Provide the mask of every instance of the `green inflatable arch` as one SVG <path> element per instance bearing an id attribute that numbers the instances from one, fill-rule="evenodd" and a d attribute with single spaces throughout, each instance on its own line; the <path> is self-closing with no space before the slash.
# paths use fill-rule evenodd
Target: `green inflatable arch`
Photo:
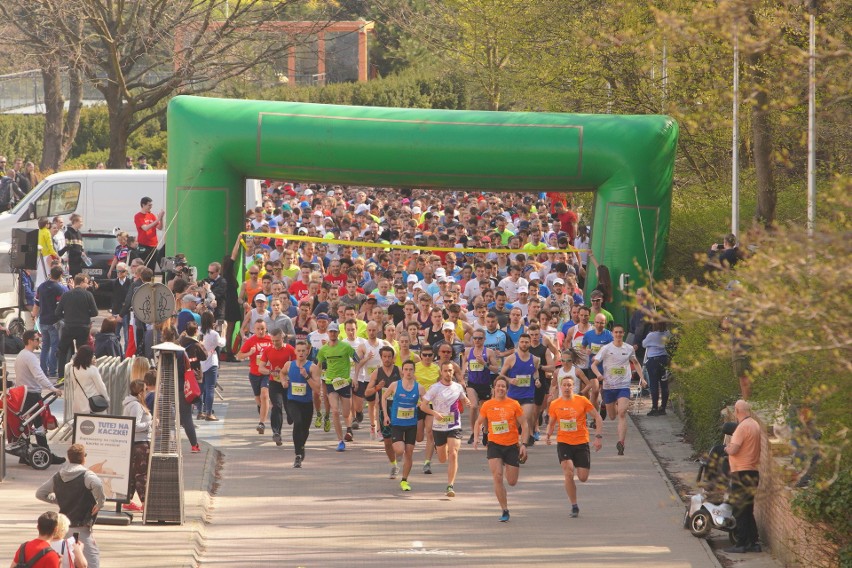
<path id="1" fill-rule="evenodd" d="M 168 160 L 167 209 L 173 218 L 166 239 L 167 252 L 183 251 L 192 263 L 200 266 L 222 258 L 244 226 L 244 179 L 270 178 L 365 186 L 496 191 L 595 191 L 591 248 L 599 262 L 608 266 L 612 275 L 616 307 L 620 305 L 619 276 L 627 273 L 635 284 L 639 276 L 635 263 L 656 274 L 663 260 L 670 221 L 671 189 L 678 130 L 675 120 L 665 116 L 629 116 L 434 110 L 341 106 L 280 102 L 232 100 L 179 96 L 170 101 L 168 109 Z M 619 309 L 613 314 L 623 322 L 624 312 Z M 586 286 L 596 286 L 593 274 Z"/>

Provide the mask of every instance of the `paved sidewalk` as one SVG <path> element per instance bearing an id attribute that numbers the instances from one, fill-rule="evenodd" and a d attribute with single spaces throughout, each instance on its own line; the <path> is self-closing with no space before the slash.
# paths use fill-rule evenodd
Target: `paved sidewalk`
<path id="1" fill-rule="evenodd" d="M 128 527 L 96 526 L 103 567 L 278 566 L 502 566 L 526 564 L 544 566 L 580 566 L 719 567 L 706 542 L 695 538 L 682 528 L 683 504 L 631 419 L 625 456 L 618 457 L 614 447 L 615 424 L 607 421 L 603 450 L 593 455 L 591 479 L 579 487 L 581 518 L 571 520 L 554 446 L 535 445 L 517 487 L 509 489 L 510 523 L 497 523 L 499 513 L 484 452 L 463 443 L 455 499 L 445 498 L 446 468 L 433 461 L 434 475 L 421 474 L 423 447 L 418 445 L 411 482 L 413 491 L 404 495 L 388 476 L 389 468 L 380 441 L 369 441 L 369 431 L 359 430 L 344 454 L 336 453 L 334 435 L 312 428 L 303 470 L 292 470 L 293 451 L 286 425 L 283 447 L 274 446 L 269 427 L 265 436 L 256 434 L 256 412 L 244 365 L 224 364 L 221 379 L 227 401 L 215 405 L 220 422 L 198 424 L 203 454 L 191 455 L 184 441 L 185 526 L 141 525 L 141 515 Z M 12 458 L 5 483 L 0 483 L 0 561 L 6 562 L 20 543 L 33 537 L 36 516 L 50 507 L 34 499 L 35 489 L 59 468 L 54 466 L 42 473 L 17 464 Z M 637 417 L 664 466 L 681 470 L 685 478 L 695 476 L 688 446 L 677 441 L 680 426 L 672 416 L 658 420 Z M 747 555 L 726 566 L 777 567 L 770 554 Z M 68 444 L 53 443 L 55 451 L 63 454 Z"/>
<path id="2" fill-rule="evenodd" d="M 580 519 L 571 519 L 554 446 L 536 445 L 522 470 L 519 485 L 508 492 L 512 520 L 505 524 L 497 522 L 499 513 L 484 452 L 463 444 L 454 500 L 444 496 L 446 469 L 438 465 L 431 476 L 421 474 L 423 448 L 416 450 L 411 493 L 401 493 L 397 481 L 388 480 L 389 467 L 380 442 L 369 441 L 369 432 L 360 429 L 344 453 L 336 453 L 334 435 L 312 428 L 303 469 L 292 469 L 293 451 L 288 433 L 283 447 L 274 446 L 269 428 L 264 436 L 256 434 L 257 414 L 243 368 L 234 380 L 234 366 L 226 366 L 222 381 L 230 402 L 220 446 L 225 456 L 221 485 L 213 501 L 201 566 L 425 566 L 515 566 L 522 564 L 541 566 L 645 566 L 662 567 L 717 566 L 716 560 L 705 544 L 682 529 L 683 506 L 631 421 L 625 457 L 615 455 L 614 423 L 606 423 L 604 448 L 593 456 L 591 479 L 579 488 Z"/>

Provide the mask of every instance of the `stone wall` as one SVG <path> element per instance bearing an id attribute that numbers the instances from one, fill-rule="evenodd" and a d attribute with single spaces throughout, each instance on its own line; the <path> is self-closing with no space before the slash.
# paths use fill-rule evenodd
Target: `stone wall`
<path id="1" fill-rule="evenodd" d="M 816 526 L 793 514 L 791 503 L 795 495 L 793 473 L 783 449 L 790 448 L 786 441 L 771 440 L 765 436 L 761 453 L 760 476 L 760 486 L 755 506 L 755 515 L 758 525 L 761 541 L 786 566 L 831 567 L 838 565 L 831 559 L 836 557 L 837 552 L 830 542 L 822 537 L 822 531 Z"/>

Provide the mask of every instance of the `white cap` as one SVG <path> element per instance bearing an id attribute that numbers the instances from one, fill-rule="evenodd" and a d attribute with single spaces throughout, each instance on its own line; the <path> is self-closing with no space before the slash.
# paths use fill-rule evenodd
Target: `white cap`
<path id="1" fill-rule="evenodd" d="M 360 215 L 360 214 L 369 212 L 370 207 L 366 204 L 361 204 L 356 207 L 355 211 L 355 215 Z"/>
<path id="2" fill-rule="evenodd" d="M 314 216 L 318 216 L 321 217 L 323 216 L 323 212 L 320 210 L 315 210 L 313 213 Z"/>
<path id="3" fill-rule="evenodd" d="M 529 274 L 528 279 L 530 281 L 536 280 L 540 280 L 541 279 L 539 274 L 537 272 L 533 272 Z"/>
<path id="4" fill-rule="evenodd" d="M 560 284 L 564 285 L 565 284 L 564 280 L 560 278 L 557 278 L 553 280 L 553 285 Z"/>
<path id="5" fill-rule="evenodd" d="M 446 270 L 442 267 L 440 267 L 435 270 L 434 275 L 438 278 L 446 276 Z"/>
<path id="6" fill-rule="evenodd" d="M 449 322 L 445 322 L 442 326 L 442 330 L 446 330 L 455 331 L 455 326 L 453 323 Z"/>
<path id="7" fill-rule="evenodd" d="M 418 278 L 415 274 L 411 274 L 407 276 L 407 278 L 406 282 L 409 283 L 414 283 L 418 282 Z"/>
<path id="8" fill-rule="evenodd" d="M 314 195 L 312 190 L 308 188 L 303 193 L 303 195 L 308 196 Z"/>
<path id="9" fill-rule="evenodd" d="M 265 294 L 261 293 L 257 293 L 259 294 L 256 294 L 253 300 L 254 303 L 261 301 L 267 304 L 268 300 L 268 299 Z"/>
<path id="10" fill-rule="evenodd" d="M 412 213 L 418 215 L 422 213 L 422 210 L 420 206 L 414 206 L 411 211 Z"/>
<path id="11" fill-rule="evenodd" d="M 519 286 L 517 290 L 518 293 L 529 293 L 529 288 L 526 286 Z"/>

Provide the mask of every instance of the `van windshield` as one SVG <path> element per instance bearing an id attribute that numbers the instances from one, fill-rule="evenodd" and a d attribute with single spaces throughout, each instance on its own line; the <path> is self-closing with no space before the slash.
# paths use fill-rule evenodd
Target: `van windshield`
<path id="1" fill-rule="evenodd" d="M 11 209 L 10 208 L 10 213 L 15 214 L 25 211 L 29 205 L 35 198 L 36 195 L 38 195 L 46 180 L 42 180 L 37 186 L 28 192 L 26 196 L 22 200 L 18 201 L 16 205 Z"/>

